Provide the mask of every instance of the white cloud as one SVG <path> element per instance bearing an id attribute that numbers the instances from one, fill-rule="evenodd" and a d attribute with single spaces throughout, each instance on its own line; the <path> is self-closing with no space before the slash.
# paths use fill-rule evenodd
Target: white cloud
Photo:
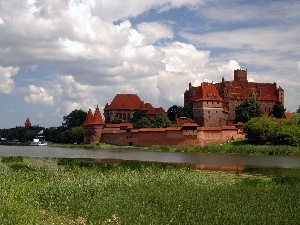
<path id="1" fill-rule="evenodd" d="M 208 57 L 210 52 L 208 51 L 199 51 L 192 45 L 179 42 L 175 42 L 161 49 L 166 53 L 165 57 L 164 62 L 166 66 L 165 69 L 170 72 L 191 72 L 195 73 L 200 72 L 201 69 L 206 66 L 206 65 L 209 61 Z"/>
<path id="2" fill-rule="evenodd" d="M 14 80 L 11 78 L 18 73 L 19 69 L 18 67 L 4 67 L 0 66 L 0 93 L 10 94 L 15 86 Z"/>
<path id="3" fill-rule="evenodd" d="M 172 39 L 174 36 L 174 34 L 170 27 L 166 25 L 159 22 L 144 22 L 139 24 L 138 23 L 137 28 L 138 32 L 144 35 L 146 43 L 151 44 L 153 44 L 161 39 Z"/>
<path id="4" fill-rule="evenodd" d="M 52 106 L 54 105 L 53 96 L 49 95 L 49 93 L 42 87 L 38 87 L 34 85 L 29 85 L 28 92 L 30 93 L 24 97 L 25 102 L 29 104 L 35 104 L 48 106 Z"/>

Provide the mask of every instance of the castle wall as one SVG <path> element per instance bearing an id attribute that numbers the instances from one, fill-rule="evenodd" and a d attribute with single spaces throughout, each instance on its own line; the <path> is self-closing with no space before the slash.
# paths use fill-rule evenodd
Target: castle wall
<path id="1" fill-rule="evenodd" d="M 148 146 L 155 145 L 183 146 L 189 146 L 196 145 L 201 146 L 225 142 L 233 138 L 239 138 L 244 136 L 238 133 L 238 129 L 234 127 L 216 127 L 204 128 L 202 127 L 195 131 L 176 129 L 153 128 L 136 130 L 132 130 L 131 132 L 127 132 L 123 130 L 104 130 L 101 138 L 101 142 L 120 145 Z"/>

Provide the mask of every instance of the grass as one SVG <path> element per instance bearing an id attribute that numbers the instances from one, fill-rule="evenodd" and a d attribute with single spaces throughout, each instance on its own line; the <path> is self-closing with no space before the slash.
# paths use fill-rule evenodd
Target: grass
<path id="1" fill-rule="evenodd" d="M 171 146 L 150 146 L 148 150 L 155 151 L 181 152 L 187 152 L 210 153 L 216 153 L 239 154 L 245 154 L 268 155 L 300 155 L 300 148 L 295 146 L 279 145 L 257 145 L 251 144 L 245 139 L 238 139 L 240 140 L 231 141 L 227 143 L 223 143 L 219 144 L 204 146 L 185 146 L 181 147 Z"/>
<path id="2" fill-rule="evenodd" d="M 300 178 L 295 176 L 264 177 L 214 172 L 196 171 L 174 165 L 151 163 L 141 163 L 137 162 L 116 164 L 102 164 L 95 162 L 87 162 L 75 159 L 53 160 L 25 159 L 21 162 L 12 160 L 8 162 L 1 160 L 0 167 L 0 220 L 2 224 L 146 224 L 298 224 L 300 220 Z"/>
<path id="3" fill-rule="evenodd" d="M 153 151 L 176 152 L 187 152 L 210 153 L 216 153 L 239 154 L 245 154 L 268 155 L 300 155 L 300 148 L 295 146 L 277 145 L 255 145 L 251 144 L 245 139 L 238 139 L 238 140 L 227 142 L 229 143 L 224 143 L 206 146 L 183 146 L 179 147 L 175 146 L 152 146 L 148 147 L 126 146 L 122 146 L 102 143 L 90 144 L 66 145 L 54 145 L 60 147 L 77 148 L 91 149 L 122 150 L 146 150 Z"/>

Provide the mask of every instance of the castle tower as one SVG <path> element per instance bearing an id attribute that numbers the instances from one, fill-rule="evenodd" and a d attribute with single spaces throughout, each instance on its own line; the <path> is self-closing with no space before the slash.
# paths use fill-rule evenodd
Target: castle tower
<path id="1" fill-rule="evenodd" d="M 84 142 L 88 142 L 89 144 L 90 140 L 91 133 L 90 130 L 90 125 L 93 121 L 94 117 L 92 112 L 90 108 L 89 110 L 86 117 L 85 121 L 83 125 L 84 129 Z"/>
<path id="2" fill-rule="evenodd" d="M 97 107 L 94 114 L 93 122 L 91 124 L 91 137 L 90 142 L 99 142 L 101 139 L 102 132 L 105 125 L 102 118 L 98 105 L 97 106 Z"/>
<path id="3" fill-rule="evenodd" d="M 284 90 L 279 86 L 276 93 L 277 95 L 278 101 L 282 103 L 284 106 Z"/>
<path id="4" fill-rule="evenodd" d="M 31 123 L 28 117 L 27 118 L 25 122 L 25 127 L 31 127 Z"/>
<path id="5" fill-rule="evenodd" d="M 99 142 L 101 139 L 103 128 L 105 127 L 105 123 L 103 121 L 98 105 L 93 116 L 91 109 L 89 109 L 84 125 L 84 141 L 87 142 L 91 143 L 95 142 Z"/>
<path id="6" fill-rule="evenodd" d="M 246 70 L 238 69 L 236 70 L 234 70 L 234 81 L 245 82 L 247 82 L 247 68 Z"/>

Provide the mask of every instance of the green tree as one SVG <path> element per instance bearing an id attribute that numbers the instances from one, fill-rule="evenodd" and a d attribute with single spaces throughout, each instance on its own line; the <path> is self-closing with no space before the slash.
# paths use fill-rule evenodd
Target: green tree
<path id="1" fill-rule="evenodd" d="M 69 130 L 69 128 L 78 126 L 83 125 L 84 122 L 87 115 L 87 113 L 82 110 L 76 110 L 78 109 L 74 110 L 67 116 L 64 116 L 62 125 L 68 128 Z"/>
<path id="2" fill-rule="evenodd" d="M 189 118 L 193 118 L 193 109 L 192 104 L 187 105 L 189 106 L 183 106 L 185 107 L 174 105 L 167 110 L 167 113 L 169 120 L 174 122 L 177 119 L 175 118 L 185 117 Z"/>
<path id="3" fill-rule="evenodd" d="M 147 117 L 144 117 L 140 118 L 137 122 L 133 124 L 134 128 L 138 129 L 143 128 L 148 128 L 152 126 L 151 123 L 151 122 Z"/>
<path id="4" fill-rule="evenodd" d="M 284 114 L 286 110 L 281 102 L 277 101 L 274 106 L 272 111 L 272 115 L 276 118 L 283 118 Z"/>
<path id="5" fill-rule="evenodd" d="M 151 118 L 151 127 L 161 128 L 170 127 L 174 126 L 172 122 L 169 119 L 167 115 L 168 114 L 162 113 L 157 114 L 154 118 Z"/>
<path id="6" fill-rule="evenodd" d="M 114 124 L 118 124 L 122 123 L 122 119 L 118 118 L 120 117 L 116 117 L 110 122 Z"/>
<path id="7" fill-rule="evenodd" d="M 300 113 L 300 105 L 299 105 L 297 110 L 295 111 L 298 113 Z"/>
<path id="8" fill-rule="evenodd" d="M 249 141 L 255 144 L 264 144 L 272 141 L 274 134 L 274 132 L 276 125 L 274 118 L 270 117 L 256 117 L 249 120 L 249 121 L 245 123 L 243 129 Z"/>
<path id="9" fill-rule="evenodd" d="M 273 144 L 290 145 L 299 146 L 300 144 L 300 131 L 299 120 L 299 116 L 295 115 L 293 115 L 292 119 L 283 119 L 277 123 L 275 129 L 273 137 Z"/>
<path id="10" fill-rule="evenodd" d="M 133 123 L 137 123 L 141 118 L 145 117 L 147 118 L 148 116 L 146 111 L 140 110 L 138 110 L 133 113 L 133 117 L 130 121 Z"/>
<path id="11" fill-rule="evenodd" d="M 84 140 L 84 130 L 83 126 L 76 126 L 78 127 L 73 127 L 69 130 L 65 132 L 68 132 L 68 139 L 70 139 L 66 141 L 69 143 L 82 143 Z"/>
<path id="12" fill-rule="evenodd" d="M 250 97 L 246 99 L 240 104 L 240 105 L 236 107 L 236 113 L 235 122 L 242 122 L 244 123 L 248 121 L 252 118 L 257 117 L 261 117 L 263 114 L 263 112 L 260 106 L 260 105 L 254 98 Z"/>

